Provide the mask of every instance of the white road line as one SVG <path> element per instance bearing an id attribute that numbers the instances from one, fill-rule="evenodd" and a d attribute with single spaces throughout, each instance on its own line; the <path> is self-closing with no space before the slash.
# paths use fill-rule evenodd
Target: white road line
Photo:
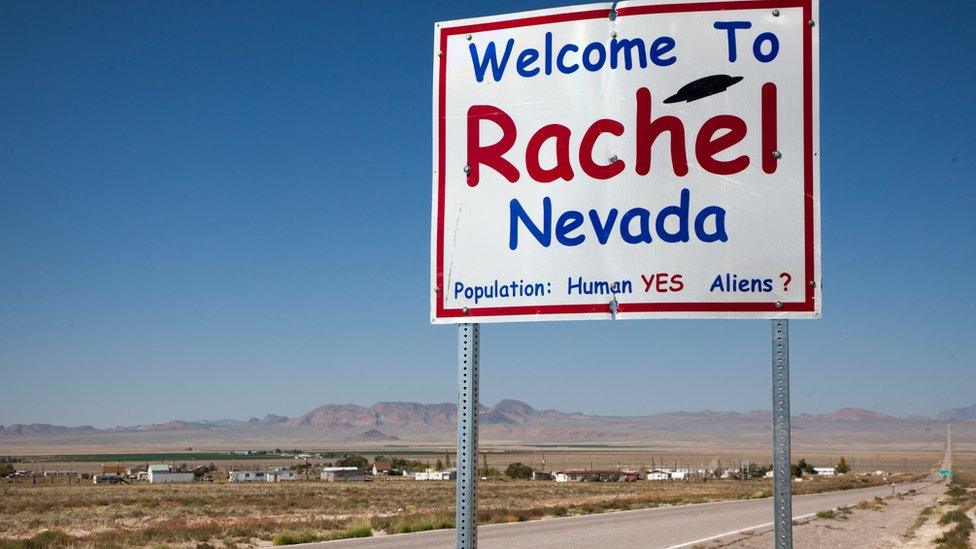
<path id="1" fill-rule="evenodd" d="M 775 522 L 769 522 L 728 532 L 675 545 L 670 546 L 666 549 L 677 549 L 690 546 L 738 534 L 766 527 L 773 526 Z M 811 517 L 816 515 L 816 513 L 811 513 L 792 518 L 795 521 Z"/>

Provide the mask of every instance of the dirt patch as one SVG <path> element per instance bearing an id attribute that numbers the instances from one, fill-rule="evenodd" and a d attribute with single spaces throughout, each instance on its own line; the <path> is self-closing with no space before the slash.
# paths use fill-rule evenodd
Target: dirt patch
<path id="1" fill-rule="evenodd" d="M 919 518 L 927 507 L 935 509 L 946 488 L 944 484 L 937 484 L 914 492 L 891 497 L 871 499 L 850 507 L 821 513 L 816 517 L 801 521 L 793 526 L 794 546 L 800 548 L 828 547 L 835 548 L 868 548 L 881 549 L 909 547 L 932 547 L 932 540 L 941 533 L 941 527 L 936 524 L 941 513 L 932 510 L 926 512 L 925 520 L 919 523 Z M 735 539 L 714 544 L 706 547 L 733 547 L 739 549 L 765 549 L 774 546 L 773 532 L 766 530 L 741 536 Z M 937 529 L 929 531 L 933 523 Z"/>

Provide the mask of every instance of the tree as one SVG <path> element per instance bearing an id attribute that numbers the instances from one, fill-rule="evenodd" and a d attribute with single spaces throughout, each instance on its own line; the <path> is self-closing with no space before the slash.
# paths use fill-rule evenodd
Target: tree
<path id="1" fill-rule="evenodd" d="M 747 478 L 759 478 L 763 477 L 768 470 L 771 470 L 771 465 L 770 467 L 766 467 L 758 465 L 759 464 L 750 463 L 746 469 L 745 474 Z"/>
<path id="2" fill-rule="evenodd" d="M 835 469 L 838 474 L 844 474 L 850 471 L 850 467 L 848 466 L 844 457 L 842 456 L 837 464 Z"/>
<path id="3" fill-rule="evenodd" d="M 532 477 L 533 469 L 532 467 L 525 465 L 519 462 L 509 464 L 505 471 L 505 475 L 513 479 L 529 479 Z"/>
<path id="4" fill-rule="evenodd" d="M 444 469 L 443 462 L 439 459 L 437 459 L 435 466 L 435 470 L 440 471 Z"/>
<path id="5" fill-rule="evenodd" d="M 336 465 L 342 467 L 356 467 L 362 470 L 368 469 L 368 460 L 364 456 L 357 454 L 349 454 L 336 462 Z"/>
<path id="6" fill-rule="evenodd" d="M 803 473 L 812 474 L 816 473 L 813 467 L 807 463 L 804 458 L 801 458 L 797 464 L 792 466 L 793 476 L 797 477 L 801 477 Z"/>
<path id="7" fill-rule="evenodd" d="M 0 463 L 0 477 L 9 476 L 14 474 L 15 470 L 13 466 L 9 463 Z"/>

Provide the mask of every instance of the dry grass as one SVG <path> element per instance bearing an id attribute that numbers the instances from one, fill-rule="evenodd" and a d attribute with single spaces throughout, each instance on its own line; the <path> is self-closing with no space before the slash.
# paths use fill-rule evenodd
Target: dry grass
<path id="1" fill-rule="evenodd" d="M 976 469 L 962 469 L 954 472 L 952 479 L 953 484 L 961 487 L 970 488 L 976 488 Z"/>
<path id="2" fill-rule="evenodd" d="M 946 498 L 941 501 L 941 505 L 951 509 L 942 514 L 938 522 L 940 526 L 951 526 L 948 530 L 943 531 L 942 535 L 933 541 L 939 549 L 968 549 L 970 545 L 970 539 L 975 526 L 968 514 L 976 505 L 976 492 L 970 489 L 976 486 L 976 472 L 972 469 L 955 470 L 946 491 Z"/>
<path id="3" fill-rule="evenodd" d="M 367 535 L 373 531 L 395 533 L 453 527 L 454 482 L 420 482 L 404 479 L 384 479 L 371 483 L 348 483 L 301 482 L 270 484 L 121 485 L 0 485 L 0 547 L 93 546 L 155 546 L 162 544 L 195 548 L 199 544 L 232 547 Z M 740 481 L 603 483 L 564 483 L 497 480 L 481 483 L 478 520 L 482 523 L 525 521 L 542 517 L 583 514 L 730 499 L 769 497 L 772 484 L 767 480 Z M 796 484 L 797 494 L 881 484 L 876 479 L 834 478 Z"/>
<path id="4" fill-rule="evenodd" d="M 905 540 L 909 540 L 914 539 L 918 531 L 929 519 L 935 511 L 935 506 L 928 506 L 923 508 L 919 515 L 914 522 L 909 528 L 904 535 Z"/>

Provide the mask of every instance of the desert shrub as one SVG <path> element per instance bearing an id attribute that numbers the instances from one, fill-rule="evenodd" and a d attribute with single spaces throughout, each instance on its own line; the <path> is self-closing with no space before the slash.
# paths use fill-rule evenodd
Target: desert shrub
<path id="1" fill-rule="evenodd" d="M 967 495 L 967 490 L 960 486 L 954 484 L 949 487 L 946 494 L 951 497 L 958 497 Z"/>
<path id="2" fill-rule="evenodd" d="M 407 533 L 443 529 L 454 528 L 455 524 L 453 519 L 446 516 L 438 516 L 426 515 L 428 516 L 410 517 L 401 517 L 385 529 L 389 533 Z"/>
<path id="3" fill-rule="evenodd" d="M 30 538 L 21 540 L 13 539 L 6 539 L 0 540 L 0 549 L 43 549 L 64 547 L 73 545 L 77 540 L 64 532 L 55 530 L 47 530 L 37 534 Z"/>
<path id="4" fill-rule="evenodd" d="M 525 480 L 532 478 L 533 469 L 532 467 L 519 463 L 512 463 L 505 469 L 505 475 L 513 479 L 521 479 Z"/>
<path id="5" fill-rule="evenodd" d="M 962 523 L 968 522 L 971 526 L 971 519 L 960 509 L 956 509 L 945 513 L 940 517 L 939 524 L 942 525 L 946 525 L 953 522 Z"/>
<path id="6" fill-rule="evenodd" d="M 308 533 L 302 534 L 282 534 L 274 537 L 273 542 L 274 546 L 290 545 L 323 541 L 325 538 Z"/>
<path id="7" fill-rule="evenodd" d="M 337 536 L 335 536 L 335 539 L 370 537 L 372 536 L 372 529 L 370 523 L 360 523 L 351 525 Z"/>
<path id="8" fill-rule="evenodd" d="M 941 536 L 935 539 L 935 541 L 940 549 L 967 549 L 970 547 L 969 542 L 974 526 L 972 520 L 968 517 L 963 509 L 956 509 L 945 513 L 940 517 L 939 524 L 944 525 L 956 523 L 954 527 L 946 532 Z"/>

